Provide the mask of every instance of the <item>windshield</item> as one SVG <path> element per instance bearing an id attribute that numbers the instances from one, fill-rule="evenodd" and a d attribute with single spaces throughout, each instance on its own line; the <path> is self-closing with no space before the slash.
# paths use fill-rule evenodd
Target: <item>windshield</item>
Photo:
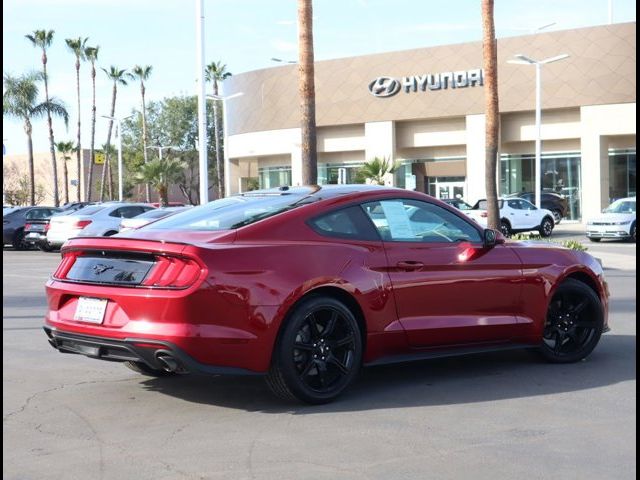
<path id="1" fill-rule="evenodd" d="M 604 210 L 605 213 L 636 213 L 636 200 L 617 200 Z"/>
<path id="2" fill-rule="evenodd" d="M 217 200 L 181 213 L 175 214 L 150 224 L 144 228 L 165 230 L 174 229 L 181 229 L 205 231 L 214 231 L 236 229 L 308 203 L 312 201 L 309 197 L 289 194 L 285 195 L 279 194 L 247 194 Z"/>

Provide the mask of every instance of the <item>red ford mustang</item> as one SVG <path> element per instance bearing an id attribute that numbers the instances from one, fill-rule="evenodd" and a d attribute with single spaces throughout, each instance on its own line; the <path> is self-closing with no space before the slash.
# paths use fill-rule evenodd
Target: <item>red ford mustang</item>
<path id="1" fill-rule="evenodd" d="M 457 210 L 424 194 L 391 188 L 348 185 L 290 188 L 252 192 L 216 201 L 155 222 L 123 236 L 73 239 L 62 248 L 62 261 L 47 284 L 48 308 L 44 328 L 53 347 L 63 352 L 120 362 L 145 375 L 167 375 L 179 373 L 230 374 L 265 374 L 269 386 L 280 396 L 312 403 L 330 402 L 354 380 L 361 366 L 519 347 L 535 347 L 551 362 L 574 362 L 592 352 L 607 327 L 608 291 L 601 266 L 591 255 L 545 244 L 506 242 L 498 232 L 485 230 Z"/>

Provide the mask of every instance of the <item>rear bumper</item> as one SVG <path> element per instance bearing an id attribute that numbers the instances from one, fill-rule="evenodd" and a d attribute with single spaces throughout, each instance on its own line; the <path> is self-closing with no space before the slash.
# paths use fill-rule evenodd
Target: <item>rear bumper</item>
<path id="1" fill-rule="evenodd" d="M 32 244 L 35 244 L 46 243 L 47 239 L 46 234 L 38 232 L 28 232 L 25 236 L 25 242 Z"/>
<path id="2" fill-rule="evenodd" d="M 162 357 L 172 359 L 176 366 L 175 372 L 208 375 L 259 375 L 260 373 L 241 368 L 222 366 L 205 365 L 197 361 L 177 346 L 170 342 L 143 338 L 134 338 L 116 339 L 65 332 L 53 327 L 43 326 L 50 345 L 62 353 L 80 354 L 92 358 L 103 360 L 121 362 L 129 361 L 136 362 L 142 362 L 151 368 L 159 370 L 167 370 L 167 362 L 161 360 Z"/>

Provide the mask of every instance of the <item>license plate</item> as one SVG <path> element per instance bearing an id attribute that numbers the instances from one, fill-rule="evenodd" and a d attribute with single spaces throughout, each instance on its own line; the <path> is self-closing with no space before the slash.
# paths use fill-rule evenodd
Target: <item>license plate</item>
<path id="1" fill-rule="evenodd" d="M 44 231 L 44 226 L 42 225 L 31 225 L 29 231 L 34 232 L 40 232 Z"/>
<path id="2" fill-rule="evenodd" d="M 76 320 L 90 323 L 101 324 L 103 321 L 108 300 L 103 299 L 84 297 L 79 298 L 74 318 Z"/>

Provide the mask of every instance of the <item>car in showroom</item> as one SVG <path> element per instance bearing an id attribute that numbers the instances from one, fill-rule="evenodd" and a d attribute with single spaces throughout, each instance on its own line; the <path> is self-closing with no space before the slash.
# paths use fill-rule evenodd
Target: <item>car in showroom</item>
<path id="1" fill-rule="evenodd" d="M 587 221 L 586 234 L 590 241 L 599 242 L 603 239 L 623 239 L 636 243 L 636 197 L 630 197 L 616 200 L 599 215 Z"/>
<path id="2" fill-rule="evenodd" d="M 51 218 L 47 235 L 47 242 L 53 248 L 57 248 L 63 245 L 68 239 L 79 236 L 110 236 L 118 233 L 122 219 L 131 218 L 153 209 L 151 205 L 141 203 L 107 202 L 99 204 L 87 206 L 68 215 L 56 215 Z"/>
<path id="3" fill-rule="evenodd" d="M 562 219 L 566 217 L 569 211 L 569 205 L 568 200 L 565 196 L 552 192 L 541 192 L 540 198 L 541 200 L 540 204 L 542 208 L 550 211 L 553 215 L 555 225 L 559 224 Z M 522 198 L 535 205 L 535 192 L 522 192 L 509 195 L 507 197 L 515 197 Z"/>
<path id="4" fill-rule="evenodd" d="M 587 357 L 608 327 L 608 289 L 601 265 L 590 254 L 544 243 L 506 241 L 500 232 L 483 228 L 456 209 L 422 193 L 370 185 L 331 185 L 254 191 L 214 201 L 114 237 L 71 238 L 62 249 L 62 260 L 46 284 L 48 307 L 43 326 L 50 344 L 58 351 L 123 363 L 148 377 L 187 374 L 262 375 L 278 396 L 314 404 L 332 401 L 352 383 L 363 366 L 515 348 L 535 347 L 548 362 L 571 363 Z"/>
<path id="5" fill-rule="evenodd" d="M 462 211 L 464 211 L 471 210 L 473 207 L 460 198 L 450 198 L 448 199 L 441 199 L 443 202 L 456 208 Z"/>
<path id="6" fill-rule="evenodd" d="M 500 216 L 500 228 L 503 235 L 508 236 L 514 233 L 536 231 L 543 237 L 549 237 L 552 233 L 555 226 L 552 212 L 545 209 L 539 209 L 531 203 L 523 199 L 517 198 L 499 198 L 498 205 Z M 481 225 L 486 227 L 488 215 L 487 208 L 487 201 L 483 199 L 477 202 L 471 210 L 464 211 L 464 213 L 471 217 Z"/>

